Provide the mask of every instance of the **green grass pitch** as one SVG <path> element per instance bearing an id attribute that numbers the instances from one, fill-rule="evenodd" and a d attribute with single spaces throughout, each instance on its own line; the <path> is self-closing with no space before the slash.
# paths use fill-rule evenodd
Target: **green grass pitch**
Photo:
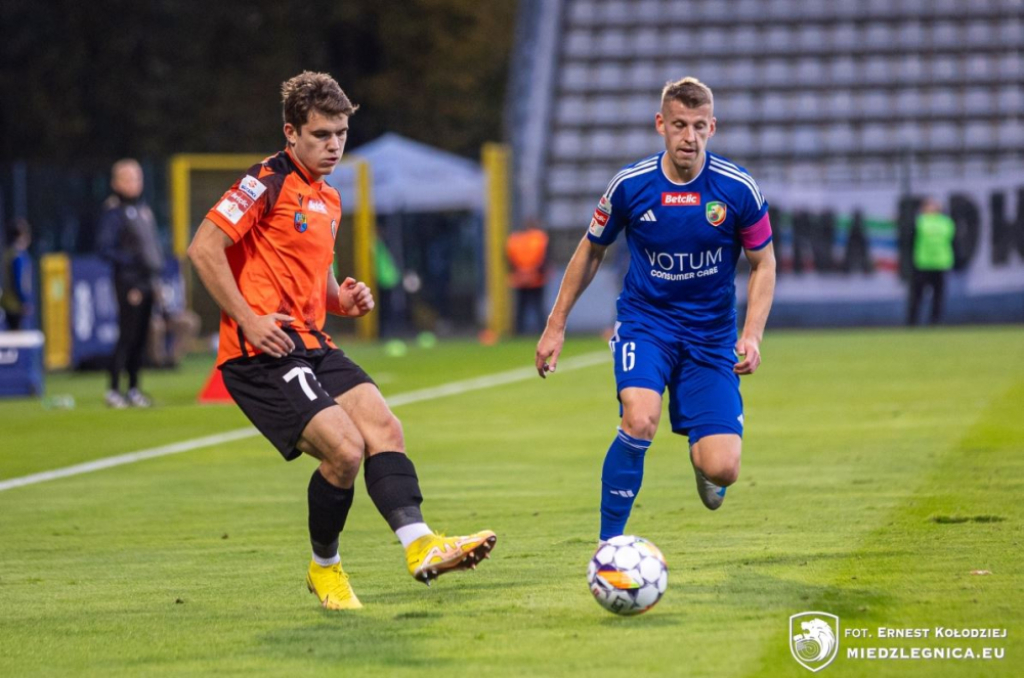
<path id="1" fill-rule="evenodd" d="M 341 543 L 343 561 L 366 608 L 356 613 L 325 613 L 306 591 L 305 491 L 313 460 L 286 463 L 259 437 L 0 492 L 0 676 L 342 675 L 347 676 L 810 676 L 789 654 L 789 615 L 822 610 L 840 616 L 842 629 L 915 628 L 1006 628 L 1006 639 L 888 640 L 840 637 L 839 656 L 819 676 L 1018 676 L 1024 656 L 1024 579 L 1021 575 L 1024 480 L 1024 327 L 899 331 L 769 332 L 761 370 L 743 381 L 747 429 L 741 477 L 721 510 L 711 514 L 699 504 L 683 440 L 662 429 L 654 442 L 629 530 L 653 541 L 665 552 L 671 570 L 668 593 L 650 613 L 623 619 L 601 610 L 587 591 L 585 571 L 596 541 L 600 465 L 618 420 L 609 363 L 397 407 L 426 498 L 424 510 L 431 527 L 451 534 L 490 528 L 500 535 L 496 551 L 477 571 L 446 576 L 429 589 L 408 577 L 400 547 L 358 483 L 355 505 Z M 156 409 L 115 412 L 102 408 L 102 375 L 50 375 L 48 392 L 74 394 L 77 408 L 47 410 L 37 401 L 0 401 L 0 481 L 248 426 L 234 406 L 199 406 L 193 401 L 212 359 L 192 358 L 180 371 L 145 374 Z M 389 359 L 378 346 L 353 345 L 350 351 L 391 395 L 532 365 L 534 342 L 513 340 L 491 347 L 456 341 Z M 846 657 L 849 648 L 994 647 L 1005 653 L 1002 660 L 864 660 Z M 565 356 L 592 354 L 605 348 L 598 338 L 569 338 Z"/>

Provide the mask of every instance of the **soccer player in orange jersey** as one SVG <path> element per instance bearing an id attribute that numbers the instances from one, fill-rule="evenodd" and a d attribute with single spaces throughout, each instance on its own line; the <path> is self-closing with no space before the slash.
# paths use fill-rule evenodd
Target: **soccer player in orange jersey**
<path id="1" fill-rule="evenodd" d="M 306 71 L 282 85 L 285 149 L 249 169 L 205 216 L 187 252 L 206 288 L 222 309 L 218 361 L 227 388 L 244 413 L 289 462 L 304 453 L 320 460 L 308 486 L 309 528 L 313 554 L 306 585 L 327 609 L 354 609 L 362 607 L 341 567 L 337 544 L 353 500 L 353 486 L 362 464 L 368 494 L 405 548 L 408 569 L 415 578 L 426 583 L 448 571 L 471 568 L 488 555 L 497 539 L 489 530 L 463 537 L 445 537 L 432 533 L 419 510 L 422 498 L 414 465 L 406 454 L 402 427 L 371 378 L 323 332 L 326 313 L 350 317 L 361 317 L 374 309 L 372 291 L 363 283 L 348 277 L 339 284 L 331 269 L 336 231 L 341 218 L 340 194 L 323 180 L 341 160 L 355 107 L 331 76 Z"/>

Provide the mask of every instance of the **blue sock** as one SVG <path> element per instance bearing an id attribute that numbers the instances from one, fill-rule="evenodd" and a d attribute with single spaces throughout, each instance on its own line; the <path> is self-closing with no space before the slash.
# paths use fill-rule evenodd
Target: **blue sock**
<path id="1" fill-rule="evenodd" d="M 636 496 L 642 485 L 644 457 L 652 442 L 634 438 L 619 428 L 617 437 L 610 446 L 605 458 L 602 475 L 601 520 L 600 538 L 603 540 L 623 534 Z"/>

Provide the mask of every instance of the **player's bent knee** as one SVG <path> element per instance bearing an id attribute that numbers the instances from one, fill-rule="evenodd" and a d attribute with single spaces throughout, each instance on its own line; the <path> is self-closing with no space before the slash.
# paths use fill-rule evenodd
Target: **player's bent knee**
<path id="1" fill-rule="evenodd" d="M 723 464 L 716 466 L 709 470 L 704 470 L 705 474 L 711 482 L 720 487 L 726 487 L 735 483 L 739 475 L 739 460 L 737 459 L 735 463 L 730 465 Z"/>
<path id="2" fill-rule="evenodd" d="M 391 451 L 404 451 L 404 434 L 401 422 L 394 414 L 389 414 L 388 420 L 384 422 L 382 429 L 383 447 Z"/>
<path id="3" fill-rule="evenodd" d="M 713 482 L 721 487 L 725 487 L 734 484 L 738 478 L 740 470 L 740 455 L 739 450 L 729 450 L 729 451 L 713 456 L 706 463 L 707 468 L 704 469 L 705 475 Z"/>
<path id="4" fill-rule="evenodd" d="M 357 476 L 362 463 L 364 451 L 361 438 L 356 439 L 346 438 L 343 442 L 332 449 L 326 451 L 322 458 L 323 462 L 329 466 L 333 474 L 340 478 L 351 481 Z"/>
<path id="5" fill-rule="evenodd" d="M 721 487 L 725 487 L 734 484 L 739 476 L 741 461 L 741 441 L 739 436 L 727 435 L 716 435 L 703 438 L 694 446 L 693 453 L 694 461 L 708 479 L 713 483 Z"/>
<path id="6" fill-rule="evenodd" d="M 364 428 L 366 454 L 371 455 L 383 452 L 405 452 L 404 437 L 402 426 L 400 420 L 389 412 L 386 416 L 376 418 Z"/>
<path id="7" fill-rule="evenodd" d="M 622 429 L 630 436 L 643 440 L 653 440 L 659 424 L 659 416 L 643 412 L 629 412 L 624 415 L 622 422 Z"/>

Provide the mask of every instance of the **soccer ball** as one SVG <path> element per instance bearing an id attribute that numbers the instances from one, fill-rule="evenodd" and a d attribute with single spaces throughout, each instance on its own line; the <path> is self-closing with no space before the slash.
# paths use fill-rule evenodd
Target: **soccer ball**
<path id="1" fill-rule="evenodd" d="M 622 615 L 636 615 L 651 609 L 661 598 L 667 587 L 668 568 L 662 553 L 653 543 L 637 536 L 624 535 L 613 538 L 598 548 L 588 566 L 588 580 L 591 592 L 600 605 L 611 612 Z"/>

